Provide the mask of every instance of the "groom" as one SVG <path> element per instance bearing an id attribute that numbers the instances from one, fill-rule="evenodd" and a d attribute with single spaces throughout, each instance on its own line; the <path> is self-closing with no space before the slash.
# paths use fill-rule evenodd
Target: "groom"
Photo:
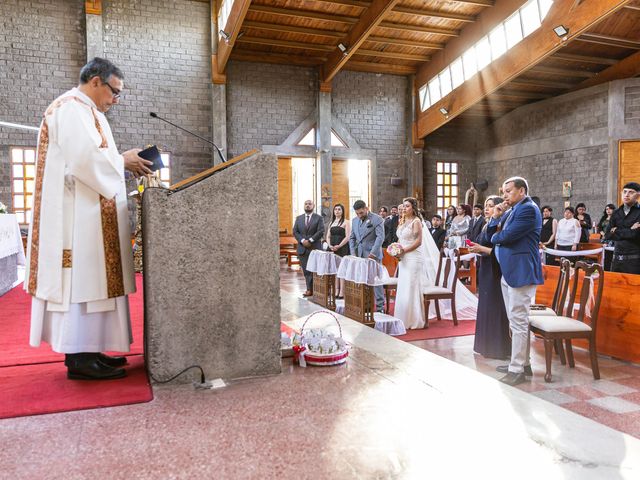
<path id="1" fill-rule="evenodd" d="M 511 361 L 508 366 L 498 367 L 498 371 L 507 372 L 499 381 L 512 386 L 518 385 L 526 380 L 525 376 L 531 376 L 530 356 L 529 311 L 537 286 L 544 283 L 541 262 L 538 248 L 542 223 L 540 210 L 528 195 L 528 183 L 523 177 L 513 177 L 506 180 L 503 185 L 503 203 L 496 206 L 494 210 L 494 217 L 488 226 L 491 227 L 507 208 L 511 208 L 503 222 L 491 239 L 502 273 L 501 287 L 512 334 L 512 348 Z"/>
<path id="2" fill-rule="evenodd" d="M 365 202 L 361 200 L 358 200 L 352 205 L 357 217 L 352 220 L 352 228 L 349 240 L 350 253 L 355 256 L 372 259 L 381 262 L 383 256 L 381 247 L 385 237 L 384 226 L 384 221 L 380 216 L 370 212 L 369 211 Z M 384 294 L 382 286 L 375 286 L 374 291 L 377 312 L 384 312 Z"/>

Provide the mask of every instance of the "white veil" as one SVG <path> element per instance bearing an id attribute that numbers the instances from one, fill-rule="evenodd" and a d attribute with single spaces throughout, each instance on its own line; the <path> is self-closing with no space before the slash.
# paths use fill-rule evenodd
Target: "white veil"
<path id="1" fill-rule="evenodd" d="M 425 285 L 434 286 L 439 263 L 445 259 L 441 257 L 440 252 L 428 228 L 423 227 L 422 243 L 421 248 L 425 266 L 425 274 L 427 278 Z M 477 297 L 464 286 L 460 281 L 456 279 L 457 284 L 456 293 L 456 302 L 457 318 L 460 320 L 475 320 L 477 315 L 477 309 L 478 301 Z M 442 318 L 451 318 L 451 300 L 439 301 Z M 435 305 L 432 303 L 429 310 L 428 319 L 435 318 Z M 452 285 L 451 281 L 456 273 L 452 267 L 448 284 Z"/>

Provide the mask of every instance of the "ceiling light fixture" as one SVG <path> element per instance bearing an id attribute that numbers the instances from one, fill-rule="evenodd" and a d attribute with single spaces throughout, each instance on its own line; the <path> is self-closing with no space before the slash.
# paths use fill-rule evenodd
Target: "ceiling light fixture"
<path id="1" fill-rule="evenodd" d="M 439 112 L 445 116 L 448 116 L 449 112 L 445 107 L 440 107 L 439 110 Z"/>
<path id="2" fill-rule="evenodd" d="M 339 43 L 337 46 L 342 53 L 346 56 L 348 51 L 348 48 L 343 43 Z"/>
<path id="3" fill-rule="evenodd" d="M 555 27 L 554 26 L 553 30 L 558 37 L 564 37 L 569 34 L 569 29 L 562 25 L 559 25 Z"/>
<path id="4" fill-rule="evenodd" d="M 220 37 L 224 39 L 227 42 L 229 42 L 231 35 L 225 31 L 221 29 L 219 32 Z"/>

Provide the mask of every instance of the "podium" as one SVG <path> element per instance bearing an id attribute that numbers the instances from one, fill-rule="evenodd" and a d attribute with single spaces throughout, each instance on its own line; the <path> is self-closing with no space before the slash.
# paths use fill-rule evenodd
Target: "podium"
<path id="1" fill-rule="evenodd" d="M 276 374 L 281 372 L 277 157 L 273 154 L 265 154 L 254 150 L 167 188 L 147 188 L 143 195 L 142 216 L 145 312 L 145 352 L 147 367 L 153 382 L 165 380 L 191 365 L 201 365 L 207 378 L 234 378 Z M 199 379 L 198 371 L 192 370 L 174 381 L 184 383 Z"/>
<path id="2" fill-rule="evenodd" d="M 333 311 L 336 309 L 335 294 L 335 285 L 336 275 L 341 261 L 341 257 L 331 252 L 327 252 L 320 250 L 311 250 L 307 266 L 307 270 L 313 272 L 313 292 L 312 301 Z"/>
<path id="3" fill-rule="evenodd" d="M 344 315 L 366 325 L 373 327 L 375 326 L 374 314 L 375 310 L 375 299 L 373 287 L 379 285 L 383 285 L 385 281 L 390 279 L 386 269 L 382 264 L 370 259 L 361 258 L 349 255 L 342 258 L 338 271 L 337 277 L 345 280 L 345 306 Z"/>

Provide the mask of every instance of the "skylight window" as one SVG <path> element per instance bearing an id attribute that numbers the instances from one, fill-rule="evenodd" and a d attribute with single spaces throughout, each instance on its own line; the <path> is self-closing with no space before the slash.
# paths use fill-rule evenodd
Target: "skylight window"
<path id="1" fill-rule="evenodd" d="M 428 81 L 427 85 L 423 85 L 420 89 L 420 101 L 422 112 L 428 108 L 501 56 L 527 36 L 538 29 L 552 6 L 554 0 L 530 0 L 470 48 L 460 57 L 455 60 L 440 73 Z"/>
<path id="2" fill-rule="evenodd" d="M 316 145 L 315 132 L 315 128 L 312 128 L 298 143 L 298 145 L 303 146 L 314 146 Z"/>
<path id="3" fill-rule="evenodd" d="M 331 146 L 334 147 L 347 147 L 347 146 L 337 135 L 332 129 L 331 134 Z"/>

